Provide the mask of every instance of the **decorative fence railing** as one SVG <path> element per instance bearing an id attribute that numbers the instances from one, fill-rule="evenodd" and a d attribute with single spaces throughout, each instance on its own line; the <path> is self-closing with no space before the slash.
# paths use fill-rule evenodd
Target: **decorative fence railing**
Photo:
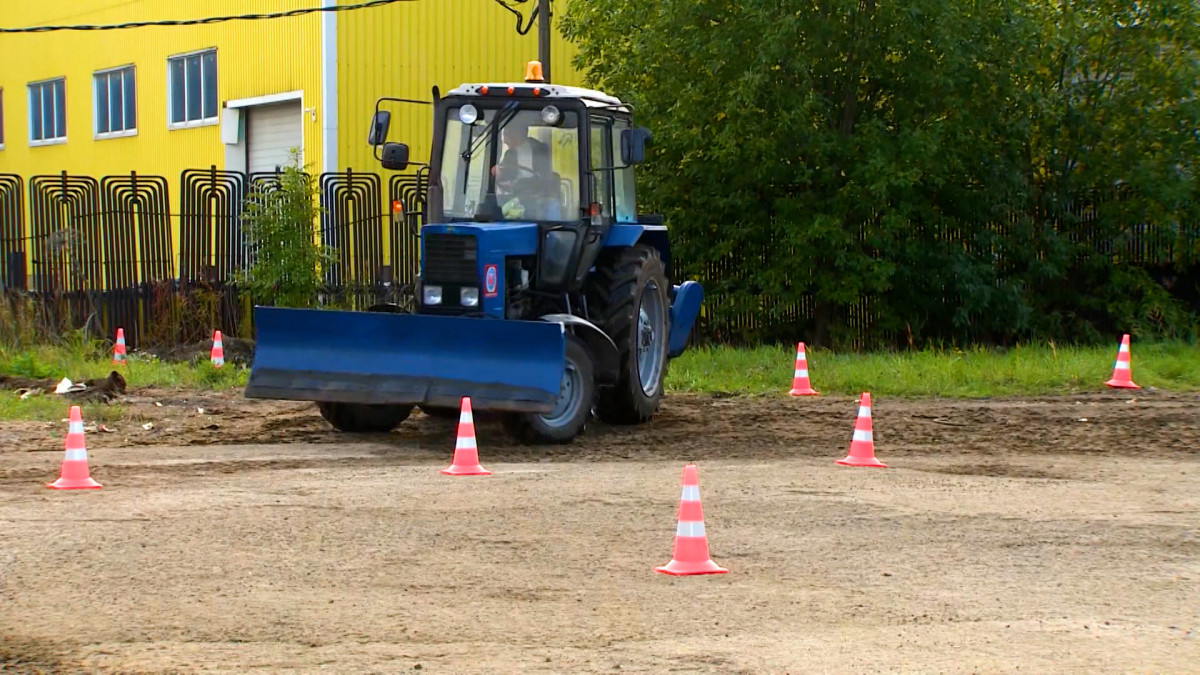
<path id="1" fill-rule="evenodd" d="M 108 335 L 123 326 L 130 344 L 181 342 L 201 336 L 214 323 L 231 335 L 249 335 L 249 313 L 232 282 L 236 273 L 247 268 L 253 254 L 246 240 L 242 215 L 246 198 L 254 187 L 272 187 L 277 174 L 248 174 L 211 168 L 183 170 L 174 186 L 164 177 L 133 173 L 99 178 L 65 173 L 27 177 L 0 173 L 0 284 L 13 311 L 20 300 L 48 330 L 84 327 L 94 336 Z M 417 224 L 423 211 L 425 173 L 394 175 L 388 182 L 386 196 L 380 175 L 349 170 L 319 175 L 318 182 L 323 211 L 319 225 L 321 240 L 336 251 L 336 262 L 326 270 L 323 299 L 356 308 L 382 301 L 401 302 L 417 269 Z"/>

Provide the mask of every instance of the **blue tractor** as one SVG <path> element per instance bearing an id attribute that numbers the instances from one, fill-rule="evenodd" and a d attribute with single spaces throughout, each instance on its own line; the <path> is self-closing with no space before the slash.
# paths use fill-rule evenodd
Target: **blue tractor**
<path id="1" fill-rule="evenodd" d="M 649 132 L 633 125 L 630 106 L 598 91 L 543 82 L 536 62 L 530 62 L 524 82 L 461 85 L 442 96 L 434 89 L 434 120 L 425 219 L 420 229 L 420 266 L 412 311 L 379 308 L 364 312 L 255 307 L 256 349 L 246 397 L 314 401 L 327 421 L 344 432 L 386 432 L 397 426 L 418 406 L 430 414 L 455 415 L 463 397 L 470 397 L 473 410 L 502 412 L 508 430 L 528 443 L 568 443 L 581 433 L 593 414 L 610 425 L 647 422 L 659 407 L 668 361 L 683 351 L 703 298 L 697 282 L 673 282 L 668 234 L 660 218 L 636 213 L 634 166 L 642 161 Z M 391 115 L 377 107 L 369 138 L 385 170 L 405 170 L 410 163 L 406 144 L 386 142 Z"/>

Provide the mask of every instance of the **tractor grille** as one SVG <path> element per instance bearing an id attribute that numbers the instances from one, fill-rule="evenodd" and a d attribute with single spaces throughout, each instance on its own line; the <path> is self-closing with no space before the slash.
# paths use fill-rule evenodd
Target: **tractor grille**
<path id="1" fill-rule="evenodd" d="M 423 265 L 423 277 L 427 283 L 458 284 L 474 286 L 478 284 L 476 245 L 476 239 L 474 235 L 431 234 L 424 235 L 425 254 Z"/>

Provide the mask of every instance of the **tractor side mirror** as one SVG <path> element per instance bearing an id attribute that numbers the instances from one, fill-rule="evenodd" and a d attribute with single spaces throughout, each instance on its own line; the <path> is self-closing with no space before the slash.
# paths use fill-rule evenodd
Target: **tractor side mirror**
<path id="1" fill-rule="evenodd" d="M 389 111 L 376 111 L 373 116 L 371 123 L 368 139 L 368 144 L 375 147 L 385 144 L 390 126 L 390 118 L 391 116 Z"/>
<path id="2" fill-rule="evenodd" d="M 381 163 L 385 169 L 397 171 L 402 171 L 407 168 L 409 161 L 409 148 L 406 144 L 400 143 L 383 143 Z"/>
<path id="3" fill-rule="evenodd" d="M 650 138 L 650 131 L 643 127 L 621 130 L 620 147 L 622 165 L 632 165 L 642 163 L 644 159 L 645 147 Z"/>

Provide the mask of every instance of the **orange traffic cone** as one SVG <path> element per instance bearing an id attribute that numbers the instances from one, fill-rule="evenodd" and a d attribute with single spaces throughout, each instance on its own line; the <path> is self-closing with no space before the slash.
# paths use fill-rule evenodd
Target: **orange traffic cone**
<path id="1" fill-rule="evenodd" d="M 873 429 L 871 414 L 871 401 L 869 392 L 864 392 L 861 396 L 859 402 L 859 410 L 848 455 L 844 458 L 836 461 L 839 465 L 884 468 L 887 466 L 876 458 L 874 450 Z"/>
<path id="2" fill-rule="evenodd" d="M 794 379 L 792 388 L 788 395 L 795 396 L 799 396 L 820 395 L 816 390 L 812 389 L 809 378 L 806 354 L 805 344 L 801 341 L 798 345 L 794 369 Z"/>
<path id="3" fill-rule="evenodd" d="M 728 573 L 727 569 L 719 567 L 710 558 L 699 493 L 697 467 L 693 464 L 684 466 L 682 480 L 682 492 L 677 515 L 677 529 L 671 561 L 666 566 L 655 567 L 656 572 L 677 576 Z"/>
<path id="4" fill-rule="evenodd" d="M 460 418 L 457 430 L 457 437 L 455 450 L 451 466 L 440 471 L 446 475 L 488 475 L 492 473 L 484 468 L 479 464 L 477 444 L 471 405 L 469 397 L 463 397 L 461 405 Z"/>
<path id="5" fill-rule="evenodd" d="M 91 478 L 88 465 L 83 425 L 80 406 L 71 406 L 69 416 L 69 428 L 65 443 L 65 455 L 60 468 L 60 477 L 54 482 L 47 485 L 48 488 L 61 490 L 76 489 L 98 489 L 103 487 Z"/>
<path id="6" fill-rule="evenodd" d="M 213 342 L 213 346 L 210 353 L 210 358 L 213 366 L 220 369 L 224 364 L 223 348 L 221 331 L 217 329 L 214 333 Z"/>
<path id="7" fill-rule="evenodd" d="M 112 362 L 114 364 L 122 365 L 126 363 L 126 343 L 123 328 L 118 328 L 116 343 L 114 347 Z"/>
<path id="8" fill-rule="evenodd" d="M 1109 387 L 1113 388 L 1136 389 L 1141 389 L 1131 379 L 1130 354 L 1130 335 L 1124 334 L 1119 348 L 1111 379 L 1105 383 Z"/>

